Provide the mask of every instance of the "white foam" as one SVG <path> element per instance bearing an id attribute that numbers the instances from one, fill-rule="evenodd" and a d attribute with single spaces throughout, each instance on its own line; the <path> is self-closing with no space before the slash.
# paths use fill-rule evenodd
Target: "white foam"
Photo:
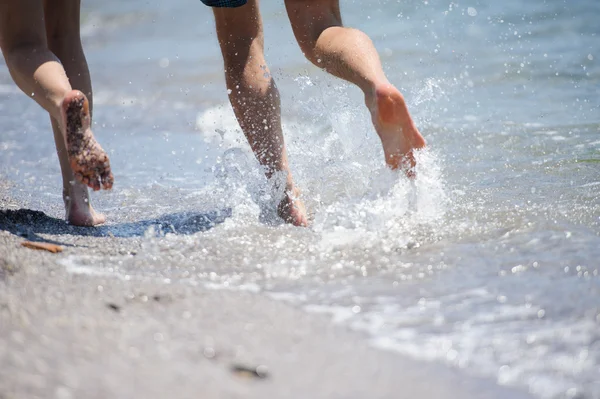
<path id="1" fill-rule="evenodd" d="M 95 266 L 88 266 L 81 264 L 85 261 L 91 263 L 105 259 L 103 257 L 85 256 L 76 256 L 70 255 L 57 261 L 58 263 L 64 266 L 67 271 L 72 274 L 102 277 L 109 277 L 116 278 L 123 281 L 131 280 L 129 276 L 121 273 L 117 270 L 113 269 L 106 269 Z"/>

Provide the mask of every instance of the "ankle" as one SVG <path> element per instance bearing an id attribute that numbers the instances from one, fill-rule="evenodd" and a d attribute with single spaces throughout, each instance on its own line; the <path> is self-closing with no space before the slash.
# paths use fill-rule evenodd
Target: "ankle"
<path id="1" fill-rule="evenodd" d="M 388 83 L 377 86 L 373 92 L 372 105 L 371 112 L 375 111 L 377 119 L 380 123 L 398 125 L 402 127 L 413 127 L 413 121 L 408 111 L 408 108 L 403 94 L 391 84 Z"/>
<path id="2" fill-rule="evenodd" d="M 395 102 L 405 104 L 405 100 L 403 95 L 395 86 L 388 82 L 384 82 L 374 86 L 374 94 L 376 98 L 380 101 L 392 98 Z"/>
<path id="3" fill-rule="evenodd" d="M 52 107 L 49 111 L 49 113 L 50 117 L 54 119 L 57 123 L 60 129 L 64 131 L 65 125 L 64 127 L 65 123 L 63 116 L 63 108 L 64 98 L 60 98 L 52 101 Z"/>
<path id="4" fill-rule="evenodd" d="M 396 97 L 398 94 L 403 101 L 403 95 L 388 81 L 386 80 L 377 80 L 369 83 L 367 87 L 363 89 L 365 100 L 370 107 L 376 108 L 380 100 L 391 96 Z"/>
<path id="5" fill-rule="evenodd" d="M 68 182 L 69 186 L 67 187 L 63 187 L 63 200 L 66 207 L 75 206 L 80 208 L 83 207 L 90 207 L 90 202 L 89 193 L 87 187 L 80 183 L 74 181 L 74 177 L 71 182 Z"/>

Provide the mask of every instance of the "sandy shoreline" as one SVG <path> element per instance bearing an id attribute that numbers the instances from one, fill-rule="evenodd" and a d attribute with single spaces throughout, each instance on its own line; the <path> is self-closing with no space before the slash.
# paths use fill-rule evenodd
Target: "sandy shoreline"
<path id="1" fill-rule="evenodd" d="M 9 198 L 4 189 L 0 198 L 0 359 L 0 398 L 163 398 L 252 398 L 275 397 L 298 398 L 396 398 L 403 397 L 450 398 L 514 398 L 527 396 L 519 392 L 498 387 L 490 381 L 467 378 L 454 371 L 440 366 L 421 363 L 368 347 L 364 337 L 331 324 L 326 317 L 308 314 L 287 304 L 248 292 L 213 290 L 179 284 L 165 284 L 68 273 L 64 265 L 66 257 L 88 253 L 130 255 L 140 249 L 140 238 L 79 236 L 61 231 L 60 235 L 36 232 L 36 218 L 43 214 L 30 211 L 13 212 L 20 205 Z M 65 252 L 54 254 L 20 247 L 25 238 L 62 244 Z"/>

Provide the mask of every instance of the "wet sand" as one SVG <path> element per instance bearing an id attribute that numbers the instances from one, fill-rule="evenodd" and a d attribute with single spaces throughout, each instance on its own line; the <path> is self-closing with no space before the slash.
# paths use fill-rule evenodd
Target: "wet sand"
<path id="1" fill-rule="evenodd" d="M 333 324 L 324 316 L 308 314 L 285 303 L 272 300 L 260 294 L 240 291 L 213 290 L 202 287 L 69 273 L 63 262 L 69 256 L 86 254 L 131 257 L 143 249 L 140 238 L 99 237 L 38 212 L 19 209 L 21 205 L 7 196 L 8 182 L 0 182 L 0 363 L 0 398 L 164 398 L 262 398 L 266 397 L 305 398 L 510 398 L 528 397 L 520 392 L 500 388 L 490 381 L 468 378 L 442 366 L 417 362 L 369 347 L 363 337 Z M 54 254 L 20 246 L 24 240 L 51 242 L 63 246 L 63 252 Z"/>

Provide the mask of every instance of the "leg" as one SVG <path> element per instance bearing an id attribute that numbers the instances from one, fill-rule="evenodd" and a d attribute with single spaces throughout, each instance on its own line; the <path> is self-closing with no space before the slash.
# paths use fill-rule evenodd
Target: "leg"
<path id="1" fill-rule="evenodd" d="M 68 181 L 74 180 L 72 173 L 66 178 L 65 168 L 74 167 L 80 180 L 87 176 L 87 183 L 94 187 L 94 182 L 110 171 L 106 156 L 99 146 L 94 147 L 95 141 L 88 126 L 89 118 L 85 111 L 87 102 L 83 94 L 72 89 L 64 69 L 56 55 L 49 50 L 44 21 L 44 9 L 41 0 L 26 0 L 14 1 L 0 0 L 0 45 L 10 72 L 17 85 L 47 111 L 59 127 L 59 134 L 55 137 L 64 178 Z M 75 224 L 89 225 L 100 223 L 102 219 L 91 216 L 84 218 L 67 208 L 67 216 L 69 221 Z M 102 183 L 105 188 L 110 188 L 109 174 Z"/>
<path id="2" fill-rule="evenodd" d="M 15 82 L 23 92 L 30 96 L 52 116 L 56 119 L 60 119 L 61 114 L 60 110 L 64 95 L 72 89 L 64 70 L 57 57 L 48 49 L 44 25 L 43 7 L 41 0 L 22 0 L 18 1 L 0 0 L 0 43 L 9 71 Z"/>
<path id="3" fill-rule="evenodd" d="M 79 90 L 86 96 L 89 102 L 89 116 L 82 118 L 91 120 L 93 105 L 93 96 L 90 75 L 80 39 L 80 0 L 44 0 L 45 26 L 49 50 L 57 56 L 63 66 L 72 88 Z M 88 174 L 79 172 L 82 178 L 82 183 L 75 178 L 72 170 L 78 170 L 76 166 L 72 169 L 69 160 L 68 151 L 65 145 L 65 140 L 61 140 L 63 134 L 57 119 L 51 118 L 57 151 L 63 176 L 63 196 L 67 212 L 67 220 L 74 224 L 81 225 L 93 225 L 105 222 L 105 216 L 96 213 L 90 204 L 86 183 L 95 190 L 99 190 L 102 183 L 105 189 L 111 187 L 113 178 L 109 167 L 102 172 L 99 181 Z M 69 123 L 65 124 L 69 129 Z"/>
<path id="4" fill-rule="evenodd" d="M 297 40 L 306 57 L 317 66 L 338 77 L 353 83 L 363 90 L 366 104 L 370 111 L 375 128 L 382 142 L 387 164 L 393 169 L 401 168 L 411 168 L 415 165 L 413 150 L 425 146 L 425 142 L 415 125 L 409 113 L 402 94 L 388 81 L 383 71 L 379 57 L 370 39 L 363 32 L 342 26 L 339 4 L 339 0 L 286 0 L 286 8 Z M 406 170 L 409 176 L 413 175 L 412 170 Z"/>
<path id="5" fill-rule="evenodd" d="M 307 224 L 306 215 L 303 204 L 298 198 L 298 191 L 294 185 L 291 173 L 289 169 L 286 150 L 281 127 L 279 94 L 274 81 L 269 72 L 264 56 L 264 41 L 261 18 L 258 8 L 257 0 L 251 0 L 245 5 L 238 8 L 214 8 L 217 34 L 223 57 L 230 101 L 237 119 L 257 159 L 264 168 L 268 178 L 277 173 L 284 173 L 286 181 L 286 196 L 278 208 L 278 212 L 285 221 L 298 226 Z"/>

